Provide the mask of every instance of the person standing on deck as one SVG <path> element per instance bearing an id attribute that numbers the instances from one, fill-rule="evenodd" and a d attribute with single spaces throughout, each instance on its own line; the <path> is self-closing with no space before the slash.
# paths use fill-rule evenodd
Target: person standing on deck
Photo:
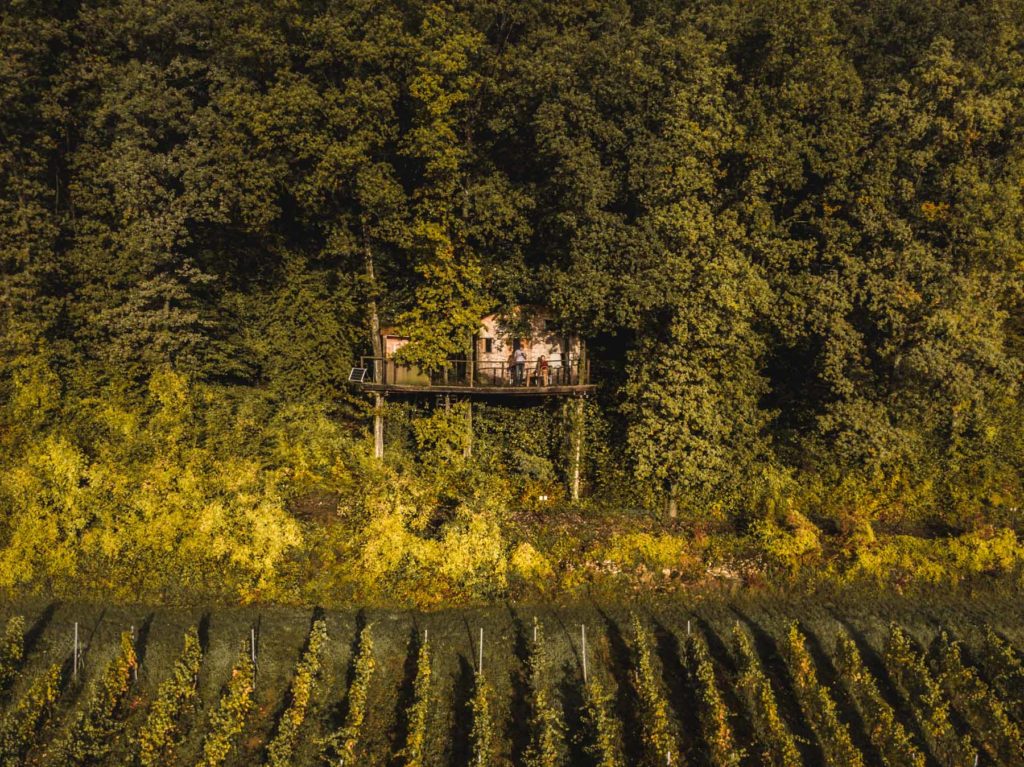
<path id="1" fill-rule="evenodd" d="M 524 375 L 526 363 L 526 356 L 521 346 L 514 351 L 513 358 L 513 377 L 515 385 L 522 385 L 524 381 Z"/>
<path id="2" fill-rule="evenodd" d="M 549 364 L 546 355 L 541 355 L 537 361 L 535 371 L 535 377 L 538 386 L 544 387 L 548 386 L 549 374 Z"/>

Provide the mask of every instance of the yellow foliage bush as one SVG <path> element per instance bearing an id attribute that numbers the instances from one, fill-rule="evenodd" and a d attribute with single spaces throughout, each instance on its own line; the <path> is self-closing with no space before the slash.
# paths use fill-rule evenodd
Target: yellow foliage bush
<path id="1" fill-rule="evenodd" d="M 510 571 L 524 580 L 542 589 L 554 579 L 554 570 L 548 558 L 528 542 L 522 542 L 513 549 L 509 562 Z"/>
<path id="2" fill-rule="evenodd" d="M 53 581 L 64 594 L 80 595 L 84 589 L 121 599 L 173 599 L 178 593 L 216 592 L 245 601 L 272 595 L 277 569 L 290 552 L 304 540 L 298 523 L 286 512 L 282 473 L 268 470 L 260 461 L 237 452 L 221 453 L 200 442 L 187 381 L 164 370 L 150 380 L 149 419 L 140 419 L 108 403 L 94 413 L 96 437 L 88 452 L 57 432 L 25 445 L 23 453 L 0 478 L 0 589 Z"/>
<path id="3" fill-rule="evenodd" d="M 605 559 L 632 566 L 643 564 L 653 568 L 684 568 L 699 564 L 701 558 L 694 554 L 691 541 L 681 536 L 664 533 L 656 535 L 644 532 L 614 535 L 603 553 Z"/>
<path id="4" fill-rule="evenodd" d="M 959 582 L 966 578 L 981 575 L 1005 575 L 1019 573 L 1024 567 L 1024 547 L 1012 530 L 1006 529 L 992 533 L 972 532 L 953 538 L 926 539 L 914 536 L 893 536 L 882 539 L 875 545 L 857 548 L 845 572 L 845 578 L 849 580 L 864 578 L 882 583 L 894 580 L 934 584 Z"/>
<path id="5" fill-rule="evenodd" d="M 807 565 L 818 561 L 822 548 L 819 529 L 799 512 L 792 511 L 787 516 L 787 525 L 784 529 L 770 519 L 760 520 L 753 525 L 752 534 L 762 550 L 773 562 L 782 566 L 791 572 L 795 572 Z"/>

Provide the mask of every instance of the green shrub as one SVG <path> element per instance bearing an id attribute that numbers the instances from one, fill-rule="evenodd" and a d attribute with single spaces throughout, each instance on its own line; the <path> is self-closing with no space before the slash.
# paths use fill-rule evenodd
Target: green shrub
<path id="1" fill-rule="evenodd" d="M 796 696 L 801 708 L 817 738 L 825 758 L 825 764 L 831 767 L 864 767 L 863 757 L 852 742 L 848 726 L 839 720 L 835 703 L 828 691 L 819 681 L 812 658 L 806 647 L 805 640 L 797 624 L 793 622 L 787 636 L 787 658 Z"/>
<path id="2" fill-rule="evenodd" d="M 881 695 L 873 678 L 864 665 L 856 645 L 850 637 L 840 637 L 837 641 L 836 659 L 841 678 L 866 726 L 871 743 L 875 746 L 887 767 L 926 767 L 926 757 L 915 744 L 906 730 L 898 720 L 894 711 Z"/>
<path id="3" fill-rule="evenodd" d="M 314 622 L 309 635 L 307 648 L 297 665 L 289 693 L 290 703 L 280 719 L 277 732 L 267 749 L 267 767 L 289 767 L 291 762 L 299 729 L 304 722 L 314 687 L 320 676 L 324 652 L 327 641 L 327 630 L 325 621 L 321 619 Z"/>
<path id="4" fill-rule="evenodd" d="M 772 519 L 760 519 L 752 525 L 751 534 L 771 562 L 793 573 L 820 560 L 822 551 L 821 532 L 811 521 L 794 509 L 788 513 L 785 527 L 779 525 Z"/>
<path id="5" fill-rule="evenodd" d="M 175 663 L 170 677 L 160 685 L 156 699 L 139 734 L 138 749 L 138 759 L 142 767 L 159 767 L 173 762 L 172 755 L 180 740 L 184 723 L 194 714 L 198 701 L 198 690 L 197 685 L 202 656 L 197 630 L 194 626 L 185 633 L 183 651 Z"/>
<path id="6" fill-rule="evenodd" d="M 801 767 L 802 760 L 794 738 L 781 716 L 769 681 L 762 669 L 748 635 L 737 626 L 734 630 L 734 644 L 739 663 L 736 690 L 746 708 L 761 750 L 762 762 L 769 767 Z"/>
<path id="7" fill-rule="evenodd" d="M 954 584 L 982 575 L 1012 575 L 1024 568 L 1024 547 L 1010 528 L 996 531 L 980 531 L 967 533 L 953 538 L 925 538 L 908 535 L 895 535 L 880 539 L 874 543 L 857 547 L 852 560 L 844 570 L 844 580 L 865 579 L 881 584 L 908 582 L 922 584 Z"/>
<path id="8" fill-rule="evenodd" d="M 233 753 L 244 730 L 247 718 L 253 706 L 254 679 L 255 669 L 251 657 L 251 648 L 246 644 L 242 648 L 231 672 L 231 676 L 216 708 L 211 714 L 207 733 L 203 743 L 202 756 L 197 767 L 221 767 Z"/>
<path id="9" fill-rule="evenodd" d="M 885 654 L 885 662 L 888 673 L 911 702 L 917 719 L 933 754 L 944 767 L 957 767 L 974 764 L 976 752 L 967 735 L 961 738 L 951 724 L 949 716 L 950 707 L 940 687 L 928 670 L 921 654 L 915 650 L 908 635 L 900 626 L 892 624 Z"/>
<path id="10" fill-rule="evenodd" d="M 666 533 L 655 535 L 645 532 L 614 534 L 603 552 L 602 558 L 627 566 L 644 565 L 652 569 L 670 569 L 690 571 L 700 568 L 701 562 L 699 552 L 695 553 L 692 538 Z"/>
<path id="11" fill-rule="evenodd" d="M 16 767 L 22 764 L 24 756 L 36 742 L 40 732 L 52 715 L 61 687 L 61 669 L 59 664 L 55 664 L 35 678 L 28 689 L 15 706 L 9 708 L 0 723 L 0 767 Z"/>

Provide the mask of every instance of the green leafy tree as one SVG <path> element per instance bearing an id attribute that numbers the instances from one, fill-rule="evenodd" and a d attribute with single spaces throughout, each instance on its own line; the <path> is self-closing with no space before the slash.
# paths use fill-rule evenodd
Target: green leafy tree
<path id="1" fill-rule="evenodd" d="M 404 138 L 404 153 L 421 165 L 422 179 L 414 197 L 411 227 L 416 255 L 415 270 L 419 279 L 410 308 L 398 321 L 411 340 L 400 352 L 401 359 L 429 370 L 441 369 L 447 359 L 466 355 L 487 305 L 480 261 L 467 242 L 464 224 L 466 176 L 473 126 L 468 117 L 480 83 L 475 64 L 483 41 L 464 13 L 443 2 L 427 5 L 416 42 L 417 55 L 408 86 L 414 109 L 414 123 Z"/>

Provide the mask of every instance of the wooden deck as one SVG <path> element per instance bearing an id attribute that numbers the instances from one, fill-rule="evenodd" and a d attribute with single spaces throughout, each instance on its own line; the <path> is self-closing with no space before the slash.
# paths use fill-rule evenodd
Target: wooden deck
<path id="1" fill-rule="evenodd" d="M 475 386 L 443 384 L 433 385 L 413 385 L 364 382 L 357 385 L 364 391 L 389 394 L 455 394 L 463 396 L 499 397 L 525 397 L 583 395 L 595 391 L 598 387 L 594 384 L 561 385 L 553 386 Z"/>

